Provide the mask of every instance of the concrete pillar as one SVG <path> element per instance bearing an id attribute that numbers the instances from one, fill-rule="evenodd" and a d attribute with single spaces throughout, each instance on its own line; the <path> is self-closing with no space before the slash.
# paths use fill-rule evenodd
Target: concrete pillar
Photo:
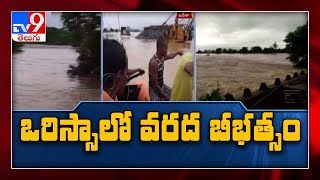
<path id="1" fill-rule="evenodd" d="M 263 90 L 262 91 L 269 89 L 267 87 L 267 84 L 265 83 L 261 83 L 260 86 L 259 90 Z"/>
<path id="2" fill-rule="evenodd" d="M 285 80 L 291 80 L 291 75 L 287 75 Z"/>
<path id="3" fill-rule="evenodd" d="M 235 100 L 233 94 L 227 93 L 227 95 L 226 93 L 224 97 L 226 98 L 223 100 L 228 101 L 234 101 Z"/>
<path id="4" fill-rule="evenodd" d="M 251 97 L 252 95 L 252 93 L 250 89 L 249 88 L 245 88 L 243 93 L 243 97 Z"/>
<path id="5" fill-rule="evenodd" d="M 276 85 L 280 85 L 281 83 L 281 82 L 280 78 L 276 78 L 274 84 Z"/>

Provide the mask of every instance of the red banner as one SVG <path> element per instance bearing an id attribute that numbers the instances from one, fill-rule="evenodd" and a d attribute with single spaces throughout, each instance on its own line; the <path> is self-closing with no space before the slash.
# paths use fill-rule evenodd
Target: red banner
<path id="1" fill-rule="evenodd" d="M 182 18 L 187 19 L 191 19 L 193 17 L 192 12 L 178 12 L 176 18 L 177 19 Z"/>

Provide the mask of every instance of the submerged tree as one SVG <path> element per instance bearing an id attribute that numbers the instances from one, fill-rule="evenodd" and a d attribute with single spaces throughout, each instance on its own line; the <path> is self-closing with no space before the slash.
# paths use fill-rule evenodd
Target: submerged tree
<path id="1" fill-rule="evenodd" d="M 284 40 L 285 43 L 286 41 L 286 49 L 289 55 L 288 59 L 297 67 L 307 67 L 308 63 L 308 28 L 307 23 L 304 25 L 299 27 L 293 32 L 288 33 Z"/>
<path id="2" fill-rule="evenodd" d="M 272 46 L 273 49 L 276 50 L 277 50 L 278 46 L 276 42 L 274 42 L 274 44 Z"/>
<path id="3" fill-rule="evenodd" d="M 100 49 L 101 39 L 100 41 L 101 33 L 100 35 L 101 13 L 62 13 L 61 18 L 63 21 L 64 28 L 73 33 L 72 34 L 73 42 L 73 46 L 78 47 L 77 52 L 79 53 L 79 57 L 77 59 L 78 65 L 76 66 L 70 65 L 68 72 L 74 75 L 85 75 L 94 74 L 100 77 Z"/>

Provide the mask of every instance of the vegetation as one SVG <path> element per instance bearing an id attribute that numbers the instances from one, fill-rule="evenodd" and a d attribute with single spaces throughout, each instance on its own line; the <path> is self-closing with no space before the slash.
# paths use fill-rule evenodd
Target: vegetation
<path id="1" fill-rule="evenodd" d="M 299 27 L 293 32 L 288 33 L 284 40 L 287 44 L 286 43 L 286 48 L 289 55 L 288 59 L 297 67 L 307 67 L 308 63 L 308 22 L 304 25 Z"/>
<path id="2" fill-rule="evenodd" d="M 72 33 L 64 29 L 60 29 L 53 27 L 47 27 L 46 30 L 46 43 L 44 44 L 51 45 L 73 45 L 74 43 L 72 37 Z"/>
<path id="3" fill-rule="evenodd" d="M 78 62 L 77 66 L 71 65 L 69 67 L 68 73 L 74 75 L 86 75 L 93 74 L 99 77 L 100 75 L 100 46 L 101 42 L 100 37 L 101 37 L 100 32 L 100 20 L 101 18 L 100 13 L 62 13 L 61 17 L 63 22 L 64 28 L 70 32 L 71 32 L 72 44 L 73 46 L 78 47 L 77 51 L 79 54 L 77 61 Z"/>
<path id="4" fill-rule="evenodd" d="M 215 89 L 210 93 L 208 93 L 204 95 L 199 98 L 199 101 L 219 101 L 223 100 L 223 96 L 221 94 L 219 86 L 219 82 L 216 83 L 218 83 L 218 87 Z"/>
<path id="5" fill-rule="evenodd" d="M 288 33 L 285 38 L 284 41 L 286 43 L 286 47 L 282 49 L 278 48 L 278 44 L 275 42 L 269 47 L 261 49 L 263 48 L 256 46 L 250 48 L 246 47 L 242 47 L 241 49 L 225 49 L 219 48 L 211 50 L 203 50 L 205 51 L 198 50 L 197 53 L 200 54 L 210 54 L 208 53 L 219 54 L 223 53 L 230 54 L 239 53 L 243 54 L 254 53 L 263 53 L 267 54 L 272 53 L 288 53 L 289 55 L 288 59 L 293 63 L 295 67 L 297 67 L 306 68 L 308 64 L 308 22 L 304 25 L 299 27 L 294 31 Z"/>
<path id="6" fill-rule="evenodd" d="M 276 42 L 274 42 L 270 47 L 266 48 L 262 48 L 258 46 L 251 47 L 250 49 L 247 47 L 243 47 L 240 49 L 231 49 L 233 48 L 225 49 L 219 48 L 211 50 L 203 50 L 205 51 L 198 50 L 197 53 L 200 54 L 206 54 L 210 53 L 215 54 L 222 54 L 220 53 L 230 54 L 241 53 L 239 54 L 257 53 L 267 53 L 265 54 L 272 53 L 285 53 L 288 51 L 284 48 L 285 49 L 278 49 L 278 46 Z"/>

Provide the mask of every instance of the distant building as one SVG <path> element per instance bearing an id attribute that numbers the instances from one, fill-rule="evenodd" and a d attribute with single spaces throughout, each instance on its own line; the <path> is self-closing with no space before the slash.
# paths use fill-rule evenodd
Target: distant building
<path id="1" fill-rule="evenodd" d="M 130 31 L 130 27 L 129 26 L 127 27 L 121 27 L 121 35 L 126 35 L 130 36 L 131 35 Z"/>

